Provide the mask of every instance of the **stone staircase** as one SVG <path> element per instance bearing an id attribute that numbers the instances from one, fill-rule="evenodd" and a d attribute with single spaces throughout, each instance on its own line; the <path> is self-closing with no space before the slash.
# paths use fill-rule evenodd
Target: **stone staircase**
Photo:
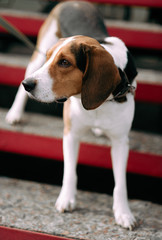
<path id="1" fill-rule="evenodd" d="M 78 206 L 74 213 L 58 214 L 54 209 L 54 204 L 59 191 L 59 187 L 27 181 L 23 181 L 19 179 L 12 179 L 0 176 L 0 240 L 21 239 L 57 240 L 62 239 L 147 239 L 155 240 L 162 239 L 162 209 L 161 205 L 139 200 L 130 200 L 130 206 L 138 221 L 138 227 L 134 232 L 130 232 L 115 225 L 112 210 L 112 197 L 99 193 L 93 193 L 78 191 Z M 160 55 L 162 51 L 162 26 L 154 23 L 141 23 L 127 22 L 116 20 L 111 20 L 104 19 L 110 34 L 120 37 L 134 53 L 138 52 L 138 56 L 135 54 L 139 73 L 137 77 L 138 86 L 135 99 L 137 110 L 132 130 L 130 134 L 130 152 L 127 171 L 131 174 L 138 174 L 152 178 L 162 179 L 162 130 L 152 131 L 153 125 L 157 125 L 156 129 L 161 129 L 160 124 L 162 116 L 162 59 Z M 25 69 L 30 58 L 31 52 L 19 42 L 7 34 L 0 26 L 0 42 L 6 48 L 0 47 L 0 152 L 18 154 L 26 156 L 40 157 L 44 159 L 51 159 L 54 161 L 63 161 L 62 148 L 62 133 L 63 129 L 62 112 L 62 106 L 54 104 L 50 107 L 29 101 L 23 120 L 19 125 L 10 126 L 5 121 L 6 114 L 13 101 L 17 89 L 24 76 Z M 78 162 L 82 165 L 108 169 L 112 168 L 110 156 L 110 145 L 108 140 L 103 136 L 96 138 L 91 131 L 82 140 Z M 40 27 L 46 16 L 46 14 L 23 11 L 19 11 L 11 9 L 0 9 L 0 14 L 7 19 L 27 35 L 35 42 L 35 38 Z M 142 124 L 137 128 L 136 122 L 146 122 L 147 128 L 147 132 L 143 128 Z M 145 120 L 145 112 L 150 111 L 150 107 L 155 111 Z M 118 0 L 115 4 L 129 5 L 127 0 Z M 150 1 L 143 0 L 143 6 L 152 7 Z M 140 116 L 138 109 L 144 105 L 144 113 Z M 162 7 L 158 0 L 153 2 L 156 7 Z M 95 2 L 104 3 L 109 1 L 93 1 Z M 9 44 L 6 47 L 5 42 Z M 138 5 L 137 1 L 134 2 Z"/>

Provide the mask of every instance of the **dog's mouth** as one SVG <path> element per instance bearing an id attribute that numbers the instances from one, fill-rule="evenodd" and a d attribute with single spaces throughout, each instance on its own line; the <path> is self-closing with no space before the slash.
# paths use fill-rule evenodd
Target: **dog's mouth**
<path id="1" fill-rule="evenodd" d="M 55 101 L 58 103 L 64 103 L 68 98 L 67 97 L 63 97 L 63 98 L 56 99 Z"/>

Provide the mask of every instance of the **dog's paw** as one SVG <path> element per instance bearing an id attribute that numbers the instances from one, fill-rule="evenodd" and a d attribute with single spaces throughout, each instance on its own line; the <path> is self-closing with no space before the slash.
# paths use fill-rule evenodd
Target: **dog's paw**
<path id="1" fill-rule="evenodd" d="M 129 209 L 125 210 L 118 209 L 114 209 L 114 214 L 116 222 L 116 223 L 124 228 L 126 228 L 130 230 L 133 230 L 135 227 L 137 223 L 136 224 L 136 220 L 133 215 Z"/>
<path id="2" fill-rule="evenodd" d="M 75 195 L 73 194 L 66 193 L 63 191 L 62 190 L 56 202 L 55 207 L 56 208 L 58 212 L 62 213 L 66 211 L 73 211 L 75 208 L 76 204 Z"/>
<path id="3" fill-rule="evenodd" d="M 23 115 L 19 112 L 15 111 L 12 109 L 10 109 L 7 114 L 5 119 L 7 123 L 11 125 L 21 122 L 22 116 Z"/>

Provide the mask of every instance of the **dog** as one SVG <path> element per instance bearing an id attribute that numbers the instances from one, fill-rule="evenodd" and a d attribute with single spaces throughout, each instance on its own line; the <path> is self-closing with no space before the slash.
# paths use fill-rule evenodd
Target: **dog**
<path id="1" fill-rule="evenodd" d="M 113 195 L 113 208 L 115 219 L 117 224 L 125 228 L 132 229 L 136 225 L 136 221 L 129 207 L 128 203 L 126 183 L 126 169 L 129 150 L 129 140 L 128 136 L 134 115 L 134 93 L 136 86 L 135 78 L 137 73 L 133 58 L 123 42 L 119 38 L 109 36 L 102 18 L 94 6 L 88 2 L 72 1 L 58 4 L 51 12 L 41 28 L 38 35 L 37 45 L 26 71 L 25 77 L 19 89 L 12 107 L 7 114 L 6 119 L 10 124 L 20 122 L 27 97 L 26 91 L 30 97 L 41 102 L 49 103 L 54 101 L 64 103 L 63 117 L 64 121 L 63 147 L 64 161 L 64 168 L 63 185 L 55 206 L 59 212 L 70 211 L 74 209 L 76 205 L 77 177 L 76 172 L 77 159 L 80 140 L 88 129 L 95 129 L 99 128 L 111 141 L 111 154 L 115 184 Z"/>

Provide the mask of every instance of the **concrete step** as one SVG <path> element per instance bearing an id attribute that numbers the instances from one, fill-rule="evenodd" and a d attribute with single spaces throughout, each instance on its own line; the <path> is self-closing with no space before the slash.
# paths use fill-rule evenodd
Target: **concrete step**
<path id="1" fill-rule="evenodd" d="M 63 123 L 62 119 L 60 118 L 39 114 L 27 113 L 24 114 L 24 118 L 21 124 L 13 126 L 8 125 L 5 121 L 7 110 L 0 108 L 0 151 L 23 154 L 27 155 L 40 157 L 62 161 L 63 160 L 62 147 Z M 135 173 L 162 178 L 162 136 L 153 134 L 148 134 L 141 132 L 132 131 L 130 134 L 130 151 L 127 172 Z M 95 137 L 90 130 L 82 140 L 78 163 L 92 166 L 106 168 L 112 168 L 110 153 L 110 142 L 105 136 Z"/>
<path id="2" fill-rule="evenodd" d="M 118 226 L 115 223 L 112 210 L 112 204 L 113 200 L 111 196 L 104 194 L 92 193 L 78 190 L 77 199 L 77 207 L 75 211 L 61 214 L 55 210 L 54 205 L 60 191 L 60 187 L 15 179 L 0 177 L 0 240 L 18 240 L 23 239 L 34 240 L 55 240 L 72 239 L 103 240 L 107 239 L 114 240 L 136 240 L 143 239 L 158 240 L 162 239 L 162 206 L 160 205 L 145 201 L 133 200 L 129 200 L 130 207 L 137 220 L 138 225 L 133 231 L 129 231 Z"/>
<path id="3" fill-rule="evenodd" d="M 162 77 L 161 79 L 162 72 L 160 71 L 151 70 L 145 69 L 138 69 L 138 73 L 139 73 L 137 77 L 138 87 L 137 86 L 136 96 L 135 96 L 137 101 L 145 101 L 158 103 L 162 103 Z M 24 79 L 25 69 L 30 59 L 28 56 L 9 54 L 0 54 L 0 73 L 1 71 L 0 80 L 0 84 L 2 84 L 12 86 L 17 86 L 17 88 L 23 79 Z"/>
<path id="4" fill-rule="evenodd" d="M 112 36 L 116 36 L 120 38 L 125 42 L 128 47 L 146 48 L 153 49 L 157 49 L 161 50 L 162 48 L 162 29 L 161 25 L 152 23 L 143 23 L 135 22 L 137 23 L 130 22 L 111 20 L 106 20 L 105 18 L 105 22 L 108 29 L 110 35 Z M 6 19 L 26 35 L 31 36 L 37 36 L 38 32 L 39 29 L 42 24 L 47 16 L 45 14 L 22 11 L 10 10 L 5 9 L 1 9 L 0 11 L 0 15 L 4 17 Z M 0 32 L 2 33 L 6 32 L 1 26 L 0 28 Z"/>

